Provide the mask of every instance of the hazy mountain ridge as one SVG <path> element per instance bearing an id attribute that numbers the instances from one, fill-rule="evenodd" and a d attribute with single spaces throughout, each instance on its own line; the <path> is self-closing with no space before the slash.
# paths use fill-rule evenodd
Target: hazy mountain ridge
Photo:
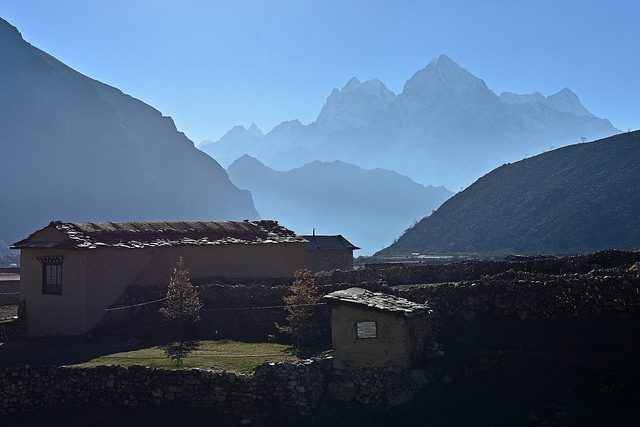
<path id="1" fill-rule="evenodd" d="M 238 187 L 248 189 L 253 195 L 256 207 L 263 217 L 278 218 L 280 223 L 300 234 L 311 234 L 314 227 L 318 234 L 342 234 L 355 245 L 362 248 L 359 254 L 370 254 L 391 243 L 397 236 L 425 213 L 435 209 L 453 194 L 442 187 L 426 187 L 392 171 L 379 169 L 365 170 L 357 166 L 337 161 L 329 163 L 316 161 L 286 172 L 270 169 L 255 158 L 245 155 L 232 164 L 227 170 L 231 179 Z"/>
<path id="2" fill-rule="evenodd" d="M 586 253 L 613 248 L 633 251 L 640 243 L 640 230 L 637 219 L 640 215 L 640 131 L 617 135 L 593 142 L 568 146 L 511 164 L 505 164 L 479 179 L 468 188 L 452 197 L 431 215 L 423 219 L 399 238 L 397 242 L 378 253 L 384 255 L 420 253 L 497 255 L 516 254 L 567 254 Z"/>
<path id="3" fill-rule="evenodd" d="M 196 219 L 201 220 L 258 218 L 250 194 L 233 186 L 226 173 L 217 162 L 197 149 L 185 135 L 177 131 L 173 120 L 151 107 L 119 90 L 80 74 L 49 55 L 25 42 L 16 28 L 0 18 L 0 183 L 0 198 L 6 206 L 0 213 L 0 237 L 9 244 L 56 219 L 71 221 L 166 220 Z"/>
<path id="4" fill-rule="evenodd" d="M 465 187 L 500 164 L 540 153 L 551 148 L 579 142 L 583 137 L 590 141 L 620 132 L 606 120 L 595 117 L 579 102 L 578 96 L 566 88 L 547 97 L 541 94 L 523 95 L 504 93 L 498 96 L 486 86 L 485 82 L 465 70 L 445 55 L 440 55 L 406 81 L 402 92 L 396 96 L 377 79 L 362 82 L 353 77 L 341 90 L 333 89 L 315 122 L 308 125 L 298 124 L 290 134 L 277 127 L 264 136 L 247 141 L 228 134 L 218 141 L 204 141 L 198 146 L 225 166 L 244 154 L 254 156 L 266 165 L 279 170 L 287 170 L 315 160 L 328 161 L 338 160 L 359 165 L 365 169 L 382 168 L 394 170 L 423 184 L 443 185 L 451 189 Z"/>

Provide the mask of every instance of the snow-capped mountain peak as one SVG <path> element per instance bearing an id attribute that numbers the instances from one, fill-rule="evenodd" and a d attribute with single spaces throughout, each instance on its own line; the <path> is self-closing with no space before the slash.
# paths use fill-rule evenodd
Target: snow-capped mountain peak
<path id="1" fill-rule="evenodd" d="M 481 92 L 490 93 L 495 96 L 487 87 L 484 81 L 476 77 L 461 67 L 447 56 L 443 54 L 436 58 L 433 58 L 427 66 L 413 75 L 405 84 L 401 97 L 409 99 L 413 99 L 436 96 L 437 97 L 457 98 L 468 97 L 470 92 Z"/>
<path id="2" fill-rule="evenodd" d="M 357 128 L 368 123 L 378 111 L 385 109 L 395 99 L 395 94 L 391 91 L 378 79 L 372 79 L 365 81 L 361 81 L 356 77 L 352 77 L 341 90 L 335 89 L 331 92 L 316 121 L 315 125 L 328 132 L 340 130 L 349 127 Z"/>
<path id="3" fill-rule="evenodd" d="M 216 143 L 199 146 L 225 166 L 247 152 L 275 170 L 287 170 L 315 160 L 330 161 L 339 160 L 369 168 L 379 167 L 396 170 L 423 184 L 444 185 L 452 189 L 462 188 L 500 164 L 515 161 L 541 152 L 551 146 L 560 146 L 580 141 L 582 136 L 590 140 L 611 135 L 617 131 L 609 122 L 591 115 L 580 103 L 577 96 L 567 88 L 547 97 L 538 92 L 525 95 L 505 92 L 499 97 L 487 87 L 484 81 L 468 72 L 445 54 L 433 59 L 406 82 L 402 93 L 397 96 L 376 79 L 362 81 L 356 77 L 351 77 L 341 89 L 333 89 L 315 122 L 305 126 L 294 120 L 277 126 L 263 138 L 241 127 L 231 139 L 231 132 Z"/>
<path id="4" fill-rule="evenodd" d="M 540 103 L 552 109 L 565 113 L 569 113 L 578 116 L 593 117 L 593 114 L 588 111 L 580 102 L 577 95 L 567 87 L 558 92 L 547 97 L 538 92 L 531 94 L 526 94 L 522 95 L 508 92 L 504 92 L 500 94 L 500 99 L 509 104 L 521 104 L 530 103 L 528 104 Z"/>
<path id="5" fill-rule="evenodd" d="M 504 102 L 511 104 L 521 104 L 528 103 L 541 102 L 546 99 L 543 94 L 539 92 L 535 92 L 532 94 L 518 94 L 510 92 L 502 92 L 500 95 L 500 99 Z"/>
<path id="6" fill-rule="evenodd" d="M 565 113 L 573 114 L 579 116 L 593 116 L 580 102 L 577 95 L 568 88 L 565 87 L 558 92 L 548 97 L 544 100 L 545 105 Z"/>

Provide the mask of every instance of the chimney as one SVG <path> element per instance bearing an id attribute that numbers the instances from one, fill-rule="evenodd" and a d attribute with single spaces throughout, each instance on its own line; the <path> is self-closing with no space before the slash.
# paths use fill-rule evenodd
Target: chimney
<path id="1" fill-rule="evenodd" d="M 315 228 L 313 228 L 313 235 L 315 238 Z"/>

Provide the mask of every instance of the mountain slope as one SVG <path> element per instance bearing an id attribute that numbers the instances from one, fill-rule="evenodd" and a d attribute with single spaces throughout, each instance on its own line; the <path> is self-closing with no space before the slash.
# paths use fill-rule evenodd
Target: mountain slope
<path id="1" fill-rule="evenodd" d="M 15 27 L 0 19 L 0 198 L 4 206 L 0 213 L 0 240 L 10 244 L 52 220 L 87 221 L 233 219 L 256 218 L 257 214 L 249 193 L 236 188 L 218 163 L 194 147 L 192 142 L 176 129 L 171 118 L 162 116 L 157 110 L 111 87 L 86 77 L 24 41 Z"/>
<path id="2" fill-rule="evenodd" d="M 418 218 L 436 208 L 453 194 L 442 187 L 426 187 L 394 172 L 380 169 L 364 170 L 356 166 L 337 161 L 326 163 L 316 161 L 286 172 L 275 171 L 265 166 L 256 159 L 246 155 L 232 164 L 227 170 L 232 181 L 238 186 L 251 191 L 257 208 L 263 217 L 278 218 L 281 223 L 299 234 L 311 234 L 314 227 L 318 234 L 341 234 L 363 250 L 359 254 L 371 254 L 388 244 Z"/>
<path id="3" fill-rule="evenodd" d="M 610 248 L 633 250 L 640 242 L 640 154 L 640 131 L 621 134 L 593 142 L 568 146 L 511 164 L 506 164 L 496 169 L 447 201 L 435 212 L 408 230 L 391 246 L 379 252 L 380 255 L 420 253 L 503 255 L 512 253 L 527 254 L 549 253 L 562 254 L 586 253 Z"/>
<path id="4" fill-rule="evenodd" d="M 540 153 L 552 146 L 556 147 L 578 142 L 584 137 L 589 140 L 605 137 L 620 132 L 607 121 L 594 116 L 581 104 L 577 96 L 567 88 L 547 97 L 541 94 L 523 95 L 505 93 L 498 97 L 483 81 L 462 68 L 446 55 L 440 55 L 406 81 L 402 92 L 396 96 L 377 79 L 362 82 L 353 77 L 341 90 L 333 89 L 316 121 L 308 125 L 297 124 L 290 132 L 277 128 L 260 138 L 236 138 L 229 134 L 217 142 L 205 141 L 198 147 L 225 164 L 245 153 L 257 158 L 266 165 L 278 170 L 288 170 L 316 160 L 328 162 L 338 160 L 359 165 L 366 169 L 378 168 L 391 169 L 425 185 L 443 185 L 450 189 L 465 187 L 500 164 Z"/>

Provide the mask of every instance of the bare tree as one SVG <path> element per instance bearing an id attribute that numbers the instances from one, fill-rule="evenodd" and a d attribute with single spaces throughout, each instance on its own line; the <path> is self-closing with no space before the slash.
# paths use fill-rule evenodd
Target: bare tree
<path id="1" fill-rule="evenodd" d="M 289 334 L 296 343 L 310 340 L 314 336 L 313 331 L 316 322 L 312 319 L 314 312 L 315 306 L 321 298 L 317 293 L 318 289 L 315 284 L 315 280 L 308 269 L 301 269 L 294 272 L 294 280 L 290 288 L 291 295 L 283 298 L 286 305 L 285 310 L 289 313 L 287 319 L 289 326 L 284 326 L 276 325 L 281 332 Z"/>
<path id="2" fill-rule="evenodd" d="M 198 293 L 191 284 L 188 277 L 188 272 L 181 257 L 174 269 L 167 292 L 167 298 L 164 305 L 160 310 L 163 320 L 167 322 L 178 324 L 180 328 L 180 334 L 183 335 L 185 330 L 185 326 L 200 320 L 200 310 L 203 306 Z"/>

